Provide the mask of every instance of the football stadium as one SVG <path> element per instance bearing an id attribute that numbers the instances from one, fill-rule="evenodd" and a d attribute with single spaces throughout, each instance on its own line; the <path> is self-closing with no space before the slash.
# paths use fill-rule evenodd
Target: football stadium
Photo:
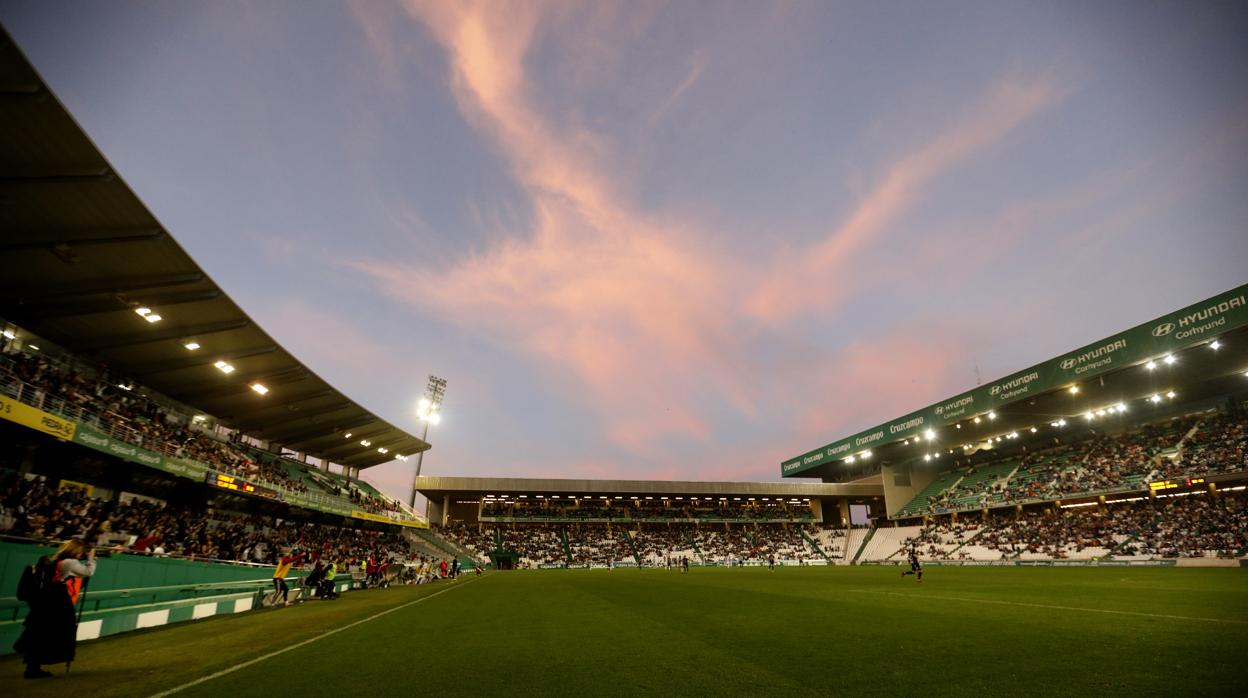
<path id="1" fill-rule="evenodd" d="M 670 695 L 1115 695 L 1238 695 L 1248 646 L 1248 284 L 1153 311 L 1145 322 L 1119 322 L 1111 335 L 982 382 L 868 428 L 792 445 L 769 481 L 592 478 L 501 475 L 422 474 L 420 463 L 430 457 L 448 381 L 432 376 L 415 420 L 391 421 L 360 404 L 353 385 L 331 385 L 235 302 L 161 223 L 39 74 L 16 40 L 0 33 L 0 267 L 0 686 L 6 696 L 329 695 L 469 694 Z M 376 467 L 397 463 L 414 478 L 406 497 L 368 482 Z M 58 624 L 72 634 L 69 645 L 39 651 L 39 628 Z"/>

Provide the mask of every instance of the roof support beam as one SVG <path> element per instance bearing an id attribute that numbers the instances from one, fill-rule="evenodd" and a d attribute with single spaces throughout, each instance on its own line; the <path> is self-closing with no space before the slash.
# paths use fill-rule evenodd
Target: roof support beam
<path id="1" fill-rule="evenodd" d="M 300 364 L 291 368 L 277 372 L 253 373 L 240 376 L 231 375 L 209 381 L 204 381 L 180 387 L 178 391 L 169 396 L 179 400 L 191 400 L 201 402 L 228 397 L 251 390 L 250 385 L 259 382 L 270 388 L 304 380 L 312 374 Z"/>
<path id="2" fill-rule="evenodd" d="M 136 332 L 84 342 L 78 346 L 80 351 L 101 351 L 172 340 L 190 336 L 202 336 L 241 329 L 250 326 L 250 320 L 239 320 L 172 328 L 165 330 L 158 330 L 150 332 Z"/>
<path id="3" fill-rule="evenodd" d="M 376 418 L 370 414 L 344 421 L 337 421 L 331 424 L 318 425 L 317 427 L 288 434 L 280 434 L 267 437 L 281 443 L 294 444 L 311 440 L 318 440 L 322 436 L 336 435 L 338 439 L 345 443 L 349 443 L 342 435 L 335 432 L 348 432 L 359 427 L 375 422 Z M 357 435 L 353 434 L 353 439 Z"/>
<path id="4" fill-rule="evenodd" d="M 42 164 L 10 165 L 0 170 L 0 182 L 19 181 L 47 181 L 93 179 L 113 176 L 112 172 L 106 165 L 97 163 Z"/>
<path id="5" fill-rule="evenodd" d="M 207 279 L 202 272 L 185 274 L 109 278 L 61 284 L 54 290 L 43 287 L 20 287 L 4 290 L 0 297 L 7 301 L 23 302 L 27 297 L 36 298 L 40 301 L 65 300 L 106 293 L 115 295 L 130 292 L 193 284 Z"/>
<path id="6" fill-rule="evenodd" d="M 125 228 L 113 229 L 101 228 L 93 229 L 34 231 L 17 230 L 5 232 L 7 242 L 0 243 L 0 251 L 19 251 L 23 250 L 52 248 L 62 245 L 87 245 L 120 244 L 155 241 L 165 237 L 165 231 L 159 228 Z"/>
<path id="7" fill-rule="evenodd" d="M 136 304 L 164 307 L 213 300 L 222 296 L 222 292 L 216 288 L 208 290 L 157 295 L 143 296 L 141 301 L 122 296 L 94 301 L 64 302 L 21 306 L 21 317 L 37 320 L 90 315 L 129 310 Z"/>
<path id="8" fill-rule="evenodd" d="M 277 345 L 265 345 L 228 352 L 204 353 L 202 349 L 192 355 L 182 358 L 150 363 L 141 370 L 132 372 L 137 377 L 145 377 L 161 373 L 182 370 L 204 366 L 210 366 L 219 360 L 232 361 L 271 353 L 278 350 Z"/>

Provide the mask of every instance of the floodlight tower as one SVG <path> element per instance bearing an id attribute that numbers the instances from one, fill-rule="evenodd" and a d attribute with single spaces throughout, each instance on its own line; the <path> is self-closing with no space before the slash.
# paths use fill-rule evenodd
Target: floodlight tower
<path id="1" fill-rule="evenodd" d="M 425 394 L 418 402 L 416 412 L 417 416 L 423 423 L 422 441 L 427 441 L 429 426 L 438 424 L 441 419 L 441 408 L 444 398 L 447 380 L 430 374 Z M 424 449 L 417 454 L 417 460 L 411 489 L 409 497 L 409 504 L 414 510 L 415 506 L 417 479 L 420 475 L 423 459 Z"/>

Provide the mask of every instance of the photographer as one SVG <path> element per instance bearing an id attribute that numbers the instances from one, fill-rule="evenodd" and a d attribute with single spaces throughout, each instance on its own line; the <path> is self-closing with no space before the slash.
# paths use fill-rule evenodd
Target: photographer
<path id="1" fill-rule="evenodd" d="M 22 635 L 14 645 L 16 651 L 24 655 L 25 670 L 24 679 L 49 678 L 51 673 L 41 669 L 41 665 L 73 661 L 75 654 L 77 626 L 74 609 L 84 585 L 84 580 L 93 575 L 96 566 L 94 550 L 90 550 L 81 540 L 71 539 L 63 544 L 54 555 L 41 558 L 24 577 L 18 594 L 29 606 Z"/>

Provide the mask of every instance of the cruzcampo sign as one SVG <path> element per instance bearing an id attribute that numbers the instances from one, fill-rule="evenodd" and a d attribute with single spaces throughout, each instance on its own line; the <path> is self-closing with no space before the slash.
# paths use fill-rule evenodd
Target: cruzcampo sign
<path id="1" fill-rule="evenodd" d="M 124 460 L 148 466 L 179 476 L 201 480 L 207 469 L 205 465 L 186 459 L 166 457 L 161 454 L 115 439 L 94 428 L 84 424 L 79 424 L 73 436 L 73 442 L 115 456 Z"/>
<path id="2" fill-rule="evenodd" d="M 1177 351 L 1248 324 L 1248 284 L 1119 333 L 891 421 L 782 462 L 781 475 L 790 476 L 854 455 L 878 445 L 920 436 L 928 429 L 936 429 L 1028 397 L 1076 384 L 1087 379 Z"/>

